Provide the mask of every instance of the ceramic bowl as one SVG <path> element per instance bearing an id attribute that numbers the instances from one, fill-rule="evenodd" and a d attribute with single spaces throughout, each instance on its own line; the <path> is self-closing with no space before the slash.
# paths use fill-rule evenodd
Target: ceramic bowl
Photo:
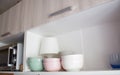
<path id="1" fill-rule="evenodd" d="M 44 67 L 46 71 L 52 72 L 59 71 L 61 68 L 60 58 L 45 58 L 43 61 Z"/>
<path id="2" fill-rule="evenodd" d="M 36 57 L 29 57 L 28 60 L 28 65 L 31 71 L 42 71 L 43 69 L 42 58 Z"/>
<path id="3" fill-rule="evenodd" d="M 81 54 L 74 54 L 72 55 L 67 55 L 61 56 L 62 62 L 61 60 L 62 66 L 66 71 L 80 71 L 80 70 L 83 66 L 83 55 Z"/>

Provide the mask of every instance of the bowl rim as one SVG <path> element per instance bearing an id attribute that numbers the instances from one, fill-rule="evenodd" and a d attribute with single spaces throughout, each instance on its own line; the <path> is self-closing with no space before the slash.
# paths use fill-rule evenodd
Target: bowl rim
<path id="1" fill-rule="evenodd" d="M 85 56 L 82 54 L 69 54 L 67 55 L 63 55 L 60 57 L 64 57 L 73 56 Z"/>

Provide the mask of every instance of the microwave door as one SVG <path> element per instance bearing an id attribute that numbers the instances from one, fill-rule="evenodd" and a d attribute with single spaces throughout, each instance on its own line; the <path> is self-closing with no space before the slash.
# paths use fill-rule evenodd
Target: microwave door
<path id="1" fill-rule="evenodd" d="M 13 47 L 9 47 L 8 54 L 8 65 L 9 67 L 13 66 L 12 59 L 13 61 L 13 55 L 12 57 L 13 51 Z"/>

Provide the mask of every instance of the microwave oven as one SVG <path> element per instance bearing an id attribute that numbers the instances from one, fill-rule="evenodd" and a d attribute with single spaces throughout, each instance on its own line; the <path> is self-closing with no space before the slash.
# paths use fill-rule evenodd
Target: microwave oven
<path id="1" fill-rule="evenodd" d="M 23 44 L 21 43 L 12 43 L 14 44 L 10 44 L 5 46 L 0 47 L 0 71 L 19 71 L 20 69 L 20 65 L 24 64 L 23 63 Z"/>

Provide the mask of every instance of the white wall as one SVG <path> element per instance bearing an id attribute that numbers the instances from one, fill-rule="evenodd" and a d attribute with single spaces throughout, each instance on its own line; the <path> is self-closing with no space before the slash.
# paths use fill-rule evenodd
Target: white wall
<path id="1" fill-rule="evenodd" d="M 112 24 L 108 24 L 100 26 L 100 25 L 84 29 L 82 29 L 78 31 L 70 32 L 65 34 L 59 35 L 57 36 L 59 43 L 61 52 L 62 51 L 76 51 L 81 53 L 82 51 L 84 55 L 84 70 L 102 70 L 111 69 L 109 60 L 111 54 L 120 52 L 120 30 L 119 32 L 120 25 L 118 24 L 114 24 L 110 23 Z"/>
<path id="2" fill-rule="evenodd" d="M 110 25 L 101 26 L 93 27 L 83 30 L 84 32 L 83 31 L 84 46 L 85 62 L 84 66 L 85 65 L 84 69 L 85 67 L 85 70 L 98 70 L 111 69 L 110 64 L 109 66 L 110 62 L 110 55 L 116 53 L 120 53 L 120 37 L 119 39 L 120 35 L 118 34 L 120 34 L 119 30 L 120 26 L 119 25 L 111 24 L 112 25 L 108 24 Z"/>

